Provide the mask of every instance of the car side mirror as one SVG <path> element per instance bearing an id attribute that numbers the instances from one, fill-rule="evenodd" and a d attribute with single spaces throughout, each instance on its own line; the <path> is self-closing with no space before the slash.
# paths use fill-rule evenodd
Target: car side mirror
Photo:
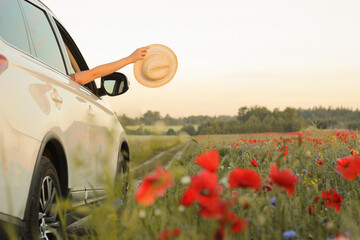
<path id="1" fill-rule="evenodd" d="M 121 73 L 115 72 L 113 73 L 101 78 L 101 86 L 98 90 L 98 93 L 100 97 L 105 95 L 114 96 L 120 95 L 126 92 L 129 88 L 129 83 L 126 76 Z"/>

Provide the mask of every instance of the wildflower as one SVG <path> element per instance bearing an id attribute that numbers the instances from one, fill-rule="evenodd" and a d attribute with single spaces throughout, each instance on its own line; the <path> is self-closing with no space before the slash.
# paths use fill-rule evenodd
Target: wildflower
<path id="1" fill-rule="evenodd" d="M 356 150 L 351 150 L 351 155 L 356 156 L 354 155 L 358 155 L 358 151 Z"/>
<path id="2" fill-rule="evenodd" d="M 205 170 L 200 173 L 199 174 L 192 177 L 190 186 L 186 189 L 180 202 L 180 204 L 184 205 L 185 206 L 191 205 L 201 194 L 208 194 L 216 189 L 217 185 L 218 175 L 215 173 L 210 172 L 206 170 Z"/>
<path id="3" fill-rule="evenodd" d="M 252 165 L 255 167 L 259 166 L 258 165 L 257 161 L 253 160 L 250 160 Z"/>
<path id="4" fill-rule="evenodd" d="M 160 196 L 164 195 L 167 189 L 171 186 L 173 182 L 172 175 L 170 171 L 164 171 L 161 166 L 158 166 L 155 173 L 149 174 L 144 178 L 142 182 L 139 186 L 135 194 L 135 198 L 138 203 L 144 206 L 147 206 L 152 204 L 158 196 Z"/>
<path id="5" fill-rule="evenodd" d="M 155 215 L 158 216 L 162 214 L 162 211 L 160 209 L 156 209 L 154 212 Z"/>
<path id="6" fill-rule="evenodd" d="M 310 207 L 309 205 L 308 211 L 310 215 L 312 214 L 315 208 L 315 205 L 311 205 Z"/>
<path id="7" fill-rule="evenodd" d="M 357 154 L 352 156 L 349 156 L 345 158 L 340 159 L 336 159 L 338 164 L 336 168 L 336 171 L 342 175 L 342 177 L 343 177 L 348 180 L 354 180 L 360 172 L 360 160 Z"/>
<path id="8" fill-rule="evenodd" d="M 283 237 L 288 240 L 293 239 L 295 238 L 296 234 L 297 233 L 293 230 L 288 230 L 290 231 L 286 231 L 283 233 Z"/>
<path id="9" fill-rule="evenodd" d="M 231 228 L 232 232 L 235 233 L 240 233 L 245 229 L 248 227 L 248 221 L 245 219 L 236 219 L 234 223 Z"/>
<path id="10" fill-rule="evenodd" d="M 306 157 L 309 158 L 311 157 L 311 155 L 310 151 L 307 151 L 306 153 Z"/>
<path id="11" fill-rule="evenodd" d="M 284 146 L 280 147 L 279 151 L 283 151 L 283 155 L 285 156 L 288 155 L 288 146 L 282 147 Z"/>
<path id="12" fill-rule="evenodd" d="M 191 181 L 191 180 L 190 176 L 183 176 L 180 180 L 181 183 L 185 185 L 189 184 Z"/>
<path id="13" fill-rule="evenodd" d="M 120 199 L 116 199 L 114 202 L 114 206 L 119 206 L 123 204 L 123 201 Z"/>
<path id="14" fill-rule="evenodd" d="M 240 205 L 245 209 L 249 208 L 250 206 L 250 202 L 249 198 L 245 197 L 241 197 L 239 200 Z"/>
<path id="15" fill-rule="evenodd" d="M 318 197 L 314 200 L 317 202 L 318 202 L 320 198 L 324 200 L 327 200 L 327 202 L 323 202 L 322 205 L 332 208 L 333 208 L 337 211 L 335 212 L 340 212 L 341 204 L 341 203 L 343 200 L 339 194 L 333 189 L 331 189 L 328 191 L 324 190 L 320 195 L 320 197 Z"/>
<path id="16" fill-rule="evenodd" d="M 270 172 L 269 177 L 273 182 L 282 187 L 287 191 L 290 196 L 293 196 L 295 189 L 295 187 L 298 181 L 298 177 L 294 176 L 289 168 L 281 171 L 280 172 L 276 165 L 272 165 L 270 169 Z"/>
<path id="17" fill-rule="evenodd" d="M 256 190 L 258 190 L 261 184 L 261 178 L 259 174 L 255 171 L 251 169 L 241 169 L 237 168 L 230 173 L 228 180 L 231 189 L 238 188 L 236 187 L 248 188 L 252 188 Z"/>
<path id="18" fill-rule="evenodd" d="M 169 240 L 180 235 L 181 231 L 180 227 L 175 229 L 164 229 L 160 235 L 157 240 Z"/>
<path id="19" fill-rule="evenodd" d="M 265 178 L 264 182 L 267 184 L 263 186 L 262 189 L 265 193 L 268 192 L 270 192 L 272 189 L 273 188 L 271 180 L 267 178 L 266 180 Z"/>
<path id="20" fill-rule="evenodd" d="M 215 150 L 211 150 L 203 154 L 198 155 L 196 159 L 195 158 L 195 163 L 207 170 L 211 172 L 215 172 L 217 171 L 220 159 L 218 150 L 213 149 Z"/>
<path id="21" fill-rule="evenodd" d="M 139 211 L 139 217 L 141 218 L 145 218 L 146 216 L 146 214 L 145 209 L 144 211 L 143 209 Z"/>
<path id="22" fill-rule="evenodd" d="M 197 201 L 201 208 L 200 213 L 204 218 L 216 218 L 220 217 L 225 206 L 221 199 L 220 195 L 223 190 L 221 186 L 217 185 L 218 175 L 215 173 L 205 170 L 197 175 L 193 176 L 191 182 L 190 186 L 186 189 L 181 200 L 180 199 L 180 204 L 184 206 L 188 206 L 192 204 Z"/>
<path id="23" fill-rule="evenodd" d="M 183 205 L 179 205 L 178 209 L 180 213 L 181 212 L 184 212 L 185 211 L 185 207 Z"/>
<path id="24" fill-rule="evenodd" d="M 276 197 L 274 197 L 270 199 L 270 203 L 274 206 L 276 205 Z"/>
<path id="25" fill-rule="evenodd" d="M 342 234 L 336 234 L 335 239 L 336 240 L 345 240 L 350 239 L 350 234 L 349 233 L 346 233 Z"/>
<path id="26" fill-rule="evenodd" d="M 319 158 L 317 159 L 316 160 L 316 164 L 319 166 L 323 166 L 323 161 Z"/>

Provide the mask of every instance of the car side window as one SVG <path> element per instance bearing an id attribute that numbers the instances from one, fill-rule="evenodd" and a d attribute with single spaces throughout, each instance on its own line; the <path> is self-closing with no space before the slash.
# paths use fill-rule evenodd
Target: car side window
<path id="1" fill-rule="evenodd" d="M 60 49 L 52 28 L 48 19 L 44 11 L 33 5 L 23 0 L 23 6 L 24 14 L 26 18 L 29 28 L 30 35 L 34 45 L 36 57 L 51 66 L 63 73 L 66 74 L 66 70 Z"/>
<path id="2" fill-rule="evenodd" d="M 23 51 L 30 54 L 30 47 L 25 25 L 18 1 L 0 0 L 0 35 L 6 42 Z"/>
<path id="3" fill-rule="evenodd" d="M 59 31 L 63 42 L 64 42 L 66 49 L 67 53 L 64 53 L 64 57 L 69 59 L 71 66 L 69 70 L 69 74 L 87 70 L 89 69 L 81 53 L 77 47 L 75 43 L 71 37 L 62 25 L 55 19 L 54 20 Z M 82 86 L 89 90 L 98 97 L 98 93 L 96 85 L 94 81 L 90 82 Z"/>

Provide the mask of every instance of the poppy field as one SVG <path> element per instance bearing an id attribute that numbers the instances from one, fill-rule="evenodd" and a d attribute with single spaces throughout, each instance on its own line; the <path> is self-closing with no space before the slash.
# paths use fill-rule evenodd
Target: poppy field
<path id="1" fill-rule="evenodd" d="M 91 213 L 84 236 L 65 236 L 76 239 L 217 239 L 360 239 L 360 188 L 358 176 L 360 172 L 360 160 L 358 156 L 360 140 L 360 132 L 342 132 L 316 131 L 303 133 L 228 135 L 198 136 L 190 140 L 191 144 L 182 158 L 173 161 L 169 169 L 159 166 L 140 180 L 130 180 L 130 187 L 125 201 L 118 189 L 112 190 L 104 203 L 83 210 Z"/>

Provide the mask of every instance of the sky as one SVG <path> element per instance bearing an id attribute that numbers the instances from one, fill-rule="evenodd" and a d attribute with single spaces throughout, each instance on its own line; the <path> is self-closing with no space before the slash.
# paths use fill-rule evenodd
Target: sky
<path id="1" fill-rule="evenodd" d="M 162 116 L 183 117 L 193 115 L 236 115 L 239 108 L 243 106 L 264 106 L 271 110 L 275 108 L 297 107 L 308 108 L 318 106 L 359 108 L 360 66 L 360 0 L 227 0 L 220 1 L 206 0 L 42 0 L 54 13 L 73 38 L 88 64 L 90 68 L 126 57 L 132 53 L 136 48 L 158 43 L 170 47 L 178 57 L 178 70 L 173 80 L 160 88 L 147 88 L 137 82 L 133 74 L 133 66 L 129 65 L 119 71 L 125 74 L 130 82 L 130 89 L 124 95 L 106 98 L 114 112 L 136 118 L 149 110 L 160 112 Z"/>

